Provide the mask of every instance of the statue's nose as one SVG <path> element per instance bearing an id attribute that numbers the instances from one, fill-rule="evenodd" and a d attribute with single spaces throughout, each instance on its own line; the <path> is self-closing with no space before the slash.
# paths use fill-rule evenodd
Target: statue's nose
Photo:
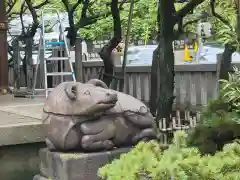
<path id="1" fill-rule="evenodd" d="M 117 101 L 118 97 L 117 99 L 117 94 L 113 92 L 108 92 L 106 95 L 106 96 L 114 101 Z"/>

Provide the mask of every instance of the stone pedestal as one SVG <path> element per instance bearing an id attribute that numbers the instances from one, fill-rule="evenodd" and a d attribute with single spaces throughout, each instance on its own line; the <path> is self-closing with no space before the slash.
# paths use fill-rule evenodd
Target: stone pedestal
<path id="1" fill-rule="evenodd" d="M 41 149 L 39 154 L 40 156 L 40 173 L 42 174 L 34 176 L 34 180 L 45 180 L 49 179 L 54 180 L 97 180 L 99 179 L 97 175 L 98 169 L 106 164 L 110 163 L 113 159 L 119 158 L 120 154 L 128 152 L 131 149 L 127 148 L 122 148 L 111 151 L 102 152 L 94 153 L 68 153 L 50 152 L 47 148 Z"/>

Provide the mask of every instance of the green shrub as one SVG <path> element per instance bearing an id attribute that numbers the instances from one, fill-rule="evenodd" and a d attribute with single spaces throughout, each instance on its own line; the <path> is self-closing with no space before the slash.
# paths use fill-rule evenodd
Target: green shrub
<path id="1" fill-rule="evenodd" d="M 186 133 L 179 131 L 174 134 L 173 142 L 166 151 L 162 151 L 158 143 L 154 141 L 148 142 L 147 143 L 141 142 L 128 153 L 121 155 L 119 159 L 103 167 L 99 171 L 99 176 L 105 180 L 141 180 L 145 179 L 156 180 L 196 180 L 240 180 L 240 145 L 236 142 L 224 146 L 223 151 L 217 153 L 213 156 L 210 155 L 202 156 L 197 148 L 191 148 L 187 147 L 187 137 Z"/>
<path id="2" fill-rule="evenodd" d="M 240 73 L 238 69 L 234 67 L 234 72 L 229 74 L 229 80 L 221 80 L 219 96 L 217 99 L 208 103 L 208 106 L 203 109 L 201 114 L 201 118 L 196 127 L 190 131 L 188 138 L 188 145 L 198 147 L 203 154 L 208 153 L 212 154 L 219 150 L 221 150 L 224 144 L 231 142 L 235 139 L 240 138 L 240 100 L 239 102 L 240 96 Z"/>
<path id="3" fill-rule="evenodd" d="M 221 85 L 220 92 L 220 97 L 224 102 L 229 104 L 231 108 L 231 111 L 240 112 L 240 72 L 238 68 L 234 67 L 233 68 L 233 73 L 229 73 L 229 79 L 227 80 L 220 80 Z"/>
<path id="4" fill-rule="evenodd" d="M 190 130 L 189 132 L 188 141 L 188 145 L 198 147 L 201 153 L 204 154 L 208 153 L 213 154 L 217 151 L 222 149 L 223 146 L 227 143 L 229 143 L 236 139 L 240 138 L 240 124 L 234 119 L 239 119 L 239 114 L 235 112 L 216 111 L 215 113 L 209 114 L 203 114 L 200 121 L 195 128 Z"/>

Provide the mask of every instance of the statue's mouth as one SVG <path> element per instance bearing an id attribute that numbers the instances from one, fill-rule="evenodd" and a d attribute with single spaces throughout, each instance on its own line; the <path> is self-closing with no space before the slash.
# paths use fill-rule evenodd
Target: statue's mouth
<path id="1" fill-rule="evenodd" d="M 118 100 L 117 95 L 112 95 L 110 96 L 109 96 L 106 98 L 98 102 L 97 105 L 99 105 L 103 107 L 110 108 L 115 106 Z"/>
<path id="2" fill-rule="evenodd" d="M 112 104 L 114 107 L 117 101 L 117 99 L 110 99 L 108 100 L 103 100 L 98 102 L 97 104 L 100 105 L 107 105 L 111 106 Z"/>

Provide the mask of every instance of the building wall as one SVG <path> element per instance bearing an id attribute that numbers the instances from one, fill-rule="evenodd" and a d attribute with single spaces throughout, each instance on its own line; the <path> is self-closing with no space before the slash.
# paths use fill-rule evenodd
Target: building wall
<path id="1" fill-rule="evenodd" d="M 34 175 L 39 174 L 39 152 L 40 148 L 44 148 L 45 147 L 45 143 L 32 143 L 28 144 L 17 145 L 5 146 L 1 146 L 0 149 L 0 162 L 1 166 L 0 171 L 0 179 L 3 180 L 32 180 Z"/>

